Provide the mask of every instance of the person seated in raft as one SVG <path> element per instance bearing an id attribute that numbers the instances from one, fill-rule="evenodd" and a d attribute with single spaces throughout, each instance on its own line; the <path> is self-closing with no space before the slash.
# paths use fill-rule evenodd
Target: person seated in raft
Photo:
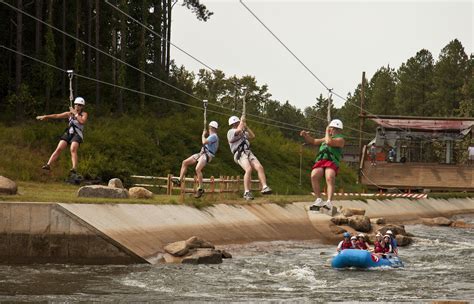
<path id="1" fill-rule="evenodd" d="M 398 255 L 398 245 L 395 237 L 392 231 L 387 229 L 386 234 L 390 236 L 390 242 L 392 249 L 393 250 L 389 253 L 392 253 L 396 255 Z"/>
<path id="2" fill-rule="evenodd" d="M 384 254 L 393 252 L 390 235 L 385 234 L 383 238 L 381 243 L 382 249 L 383 247 L 383 252 Z"/>
<path id="3" fill-rule="evenodd" d="M 351 236 L 350 233 L 346 232 L 345 231 L 343 235 L 344 239 L 338 244 L 337 249 L 337 251 L 340 252 L 343 250 L 348 249 L 353 249 L 353 248 L 352 244 L 350 240 Z"/>
<path id="4" fill-rule="evenodd" d="M 369 245 L 366 240 L 365 237 L 365 235 L 361 233 L 357 237 L 357 248 L 363 250 L 369 250 Z"/>
<path id="5" fill-rule="evenodd" d="M 382 245 L 383 236 L 382 235 L 380 232 L 378 232 L 375 237 L 374 246 L 374 253 L 378 255 L 384 253 L 384 249 Z"/>
<path id="6" fill-rule="evenodd" d="M 361 249 L 358 247 L 357 238 L 356 236 L 352 236 L 350 240 L 351 241 L 352 249 Z"/>

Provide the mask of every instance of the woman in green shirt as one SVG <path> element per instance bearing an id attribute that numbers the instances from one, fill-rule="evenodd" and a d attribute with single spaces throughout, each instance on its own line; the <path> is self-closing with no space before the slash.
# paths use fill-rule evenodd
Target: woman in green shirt
<path id="1" fill-rule="evenodd" d="M 341 120 L 335 119 L 327 126 L 324 138 L 318 139 L 311 137 L 308 131 L 301 131 L 300 134 L 308 144 L 315 145 L 320 145 L 320 148 L 311 172 L 311 181 L 313 190 L 317 198 L 314 203 L 310 206 L 310 210 L 318 210 L 322 207 L 331 210 L 333 209 L 332 198 L 335 188 L 335 180 L 342 157 L 342 149 L 344 146 L 345 142 L 342 134 L 343 124 Z M 323 176 L 325 176 L 327 187 L 327 200 L 325 203 L 321 198 L 321 193 L 320 182 Z"/>

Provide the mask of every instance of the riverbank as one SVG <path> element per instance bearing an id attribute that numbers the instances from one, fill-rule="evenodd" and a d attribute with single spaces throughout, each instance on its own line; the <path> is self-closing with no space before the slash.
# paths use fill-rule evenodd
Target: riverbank
<path id="1" fill-rule="evenodd" d="M 322 242 L 334 242 L 340 237 L 332 232 L 330 217 L 321 213 L 306 211 L 311 202 L 297 202 L 290 204 L 253 204 L 239 205 L 219 204 L 202 209 L 181 205 L 106 204 L 38 203 L 2 202 L 0 206 L 0 254 L 3 263 L 73 263 L 100 264 L 155 263 L 161 255 L 166 244 L 185 239 L 195 235 L 219 245 L 263 241 L 288 240 L 306 240 L 313 239 Z M 420 200 L 392 199 L 394 200 L 337 201 L 335 205 L 365 209 L 368 217 L 383 217 L 392 222 L 403 223 L 412 223 L 424 218 L 470 213 L 474 213 L 474 199 L 428 199 Z"/>

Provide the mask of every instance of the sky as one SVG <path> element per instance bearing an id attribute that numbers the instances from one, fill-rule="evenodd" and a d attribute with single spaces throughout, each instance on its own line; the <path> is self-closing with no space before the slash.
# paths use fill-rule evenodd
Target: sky
<path id="1" fill-rule="evenodd" d="M 442 48 L 454 39 L 460 40 L 469 56 L 473 51 L 474 1 L 339 1 L 243 0 L 246 4 L 308 67 L 327 86 L 344 97 L 355 89 L 361 81 L 363 70 L 369 80 L 380 67 L 389 65 L 396 69 L 423 48 L 429 50 L 436 60 Z M 172 42 L 213 68 L 221 70 L 228 76 L 254 75 L 259 85 L 267 84 L 273 98 L 282 102 L 287 101 L 301 109 L 313 105 L 320 94 L 327 96 L 328 92 L 237 0 L 201 0 L 213 14 L 207 22 L 198 21 L 191 11 L 178 4 L 173 8 Z M 178 65 L 184 65 L 187 69 L 195 72 L 204 67 L 173 47 L 171 56 Z M 335 107 L 343 106 L 344 101 L 334 96 Z"/>

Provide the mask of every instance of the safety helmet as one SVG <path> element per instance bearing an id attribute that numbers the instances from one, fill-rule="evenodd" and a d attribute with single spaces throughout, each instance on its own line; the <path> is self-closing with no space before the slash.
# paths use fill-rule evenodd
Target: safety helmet
<path id="1" fill-rule="evenodd" d="M 357 237 L 356 236 L 352 236 L 351 239 L 352 240 L 357 240 Z"/>
<path id="2" fill-rule="evenodd" d="M 344 232 L 343 235 L 344 238 L 349 238 L 351 236 L 350 233 L 346 232 Z"/>
<path id="3" fill-rule="evenodd" d="M 341 130 L 343 129 L 343 125 L 342 121 L 338 119 L 335 119 L 330 122 L 329 127 L 338 128 L 336 129 L 341 129 Z"/>
<path id="4" fill-rule="evenodd" d="M 85 106 L 85 102 L 84 98 L 80 97 L 76 97 L 74 101 L 74 104 L 82 105 Z"/>
<path id="5" fill-rule="evenodd" d="M 360 233 L 357 237 L 365 238 L 365 235 L 362 233 Z"/>
<path id="6" fill-rule="evenodd" d="M 240 119 L 236 116 L 231 116 L 228 121 L 229 125 L 230 126 L 238 122 L 240 122 Z"/>
<path id="7" fill-rule="evenodd" d="M 390 230 L 387 230 L 386 233 L 387 235 L 391 235 L 394 233 Z"/>
<path id="8" fill-rule="evenodd" d="M 218 129 L 218 123 L 216 121 L 212 121 L 209 123 L 209 127 L 211 127 L 217 129 Z"/>
<path id="9" fill-rule="evenodd" d="M 384 238 L 389 238 L 390 239 L 391 238 L 390 235 L 386 234 L 385 236 L 384 234 Z"/>

